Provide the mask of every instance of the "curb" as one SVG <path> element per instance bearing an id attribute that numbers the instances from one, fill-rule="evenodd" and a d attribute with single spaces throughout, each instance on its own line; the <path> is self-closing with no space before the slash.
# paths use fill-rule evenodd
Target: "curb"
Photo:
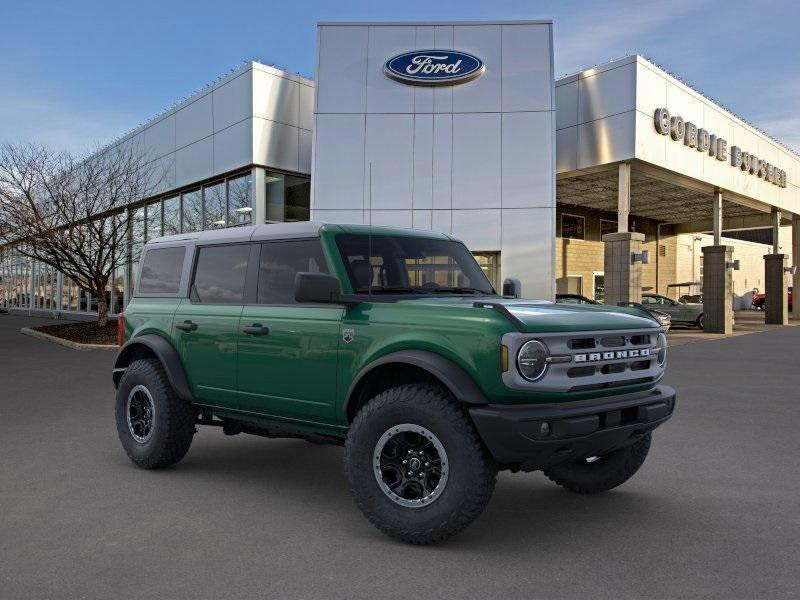
<path id="1" fill-rule="evenodd" d="M 76 350 L 95 350 L 116 351 L 120 348 L 116 345 L 102 344 L 86 344 L 75 342 L 61 338 L 39 331 L 26 327 L 20 329 L 20 333 L 26 335 L 44 340 Z"/>

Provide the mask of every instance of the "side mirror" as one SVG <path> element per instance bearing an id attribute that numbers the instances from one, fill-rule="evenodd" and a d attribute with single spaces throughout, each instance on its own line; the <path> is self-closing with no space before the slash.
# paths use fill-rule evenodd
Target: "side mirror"
<path id="1" fill-rule="evenodd" d="M 514 278 L 507 278 L 503 281 L 502 290 L 502 295 L 506 297 L 519 298 L 521 295 L 521 283 L 518 279 Z"/>
<path id="2" fill-rule="evenodd" d="M 341 284 L 338 278 L 330 274 L 307 272 L 298 272 L 295 277 L 294 292 L 297 303 L 324 303 L 343 304 L 349 307 L 357 305 L 361 302 L 342 295 Z"/>

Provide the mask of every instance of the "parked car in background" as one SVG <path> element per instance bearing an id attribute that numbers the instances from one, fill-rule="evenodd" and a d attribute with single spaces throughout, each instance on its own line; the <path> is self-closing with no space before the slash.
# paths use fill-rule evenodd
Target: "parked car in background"
<path id="1" fill-rule="evenodd" d="M 666 331 L 671 327 L 671 317 L 666 313 L 656 309 L 651 306 L 646 306 L 640 303 L 627 302 L 629 303 L 620 303 L 621 306 L 635 307 L 643 310 L 651 314 Z M 557 294 L 554 301 L 558 304 L 593 304 L 597 305 L 603 303 L 578 294 Z"/>
<path id="2" fill-rule="evenodd" d="M 766 293 L 760 293 L 753 296 L 752 307 L 758 310 L 765 310 L 766 306 Z M 788 303 L 788 310 L 791 311 L 792 309 L 792 285 L 788 289 L 787 299 Z"/>
<path id="3" fill-rule="evenodd" d="M 555 302 L 559 304 L 600 304 L 600 302 L 594 300 L 579 294 L 556 294 L 555 298 Z"/>
<path id="4" fill-rule="evenodd" d="M 669 330 L 671 323 L 671 317 L 666 313 L 640 303 L 632 302 L 621 302 L 617 305 L 621 306 L 637 308 L 648 313 L 663 327 L 665 331 Z"/>
<path id="5" fill-rule="evenodd" d="M 669 315 L 671 319 L 671 324 L 682 324 L 693 325 L 703 329 L 703 303 L 685 303 L 677 301 L 662 295 L 650 293 L 646 293 L 642 295 L 642 303 L 648 310 L 652 308 Z"/>

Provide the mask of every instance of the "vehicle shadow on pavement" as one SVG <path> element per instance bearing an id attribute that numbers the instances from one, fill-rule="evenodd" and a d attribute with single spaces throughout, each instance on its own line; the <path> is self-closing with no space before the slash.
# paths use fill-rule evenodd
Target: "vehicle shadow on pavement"
<path id="1" fill-rule="evenodd" d="M 336 517 L 316 521 L 316 526 L 328 534 L 360 539 L 371 544 L 398 544 L 371 527 L 356 508 L 349 495 L 343 469 L 342 448 L 335 446 L 319 446 L 299 440 L 276 440 L 245 436 L 225 438 L 216 431 L 201 434 L 185 459 L 172 469 L 141 474 L 155 486 L 168 481 L 172 488 L 202 489 L 205 495 L 227 497 L 243 522 L 258 518 L 267 509 L 274 519 L 301 520 L 302 514 L 332 515 Z M 700 531 L 709 526 L 709 519 L 718 520 L 712 505 L 706 510 L 687 512 L 679 500 L 648 491 L 647 483 L 631 482 L 607 493 L 589 496 L 570 493 L 552 483 L 540 472 L 515 474 L 504 472 L 499 475 L 494 495 L 484 514 L 460 535 L 434 547 L 437 551 L 523 553 L 569 547 L 572 542 L 594 535 L 617 536 L 630 540 L 670 524 L 662 533 L 667 541 L 676 536 L 685 540 L 685 532 Z M 258 506 L 258 513 L 247 515 L 253 503 Z M 232 487 L 236 490 L 236 501 L 229 500 Z M 736 526 L 717 522 L 712 528 Z"/>

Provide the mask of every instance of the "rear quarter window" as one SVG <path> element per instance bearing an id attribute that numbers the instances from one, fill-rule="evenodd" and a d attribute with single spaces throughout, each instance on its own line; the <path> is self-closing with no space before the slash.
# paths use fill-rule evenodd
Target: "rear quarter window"
<path id="1" fill-rule="evenodd" d="M 140 273 L 140 278 L 136 296 L 145 296 L 153 294 L 178 294 L 186 251 L 185 246 L 149 249 L 145 254 Z"/>

